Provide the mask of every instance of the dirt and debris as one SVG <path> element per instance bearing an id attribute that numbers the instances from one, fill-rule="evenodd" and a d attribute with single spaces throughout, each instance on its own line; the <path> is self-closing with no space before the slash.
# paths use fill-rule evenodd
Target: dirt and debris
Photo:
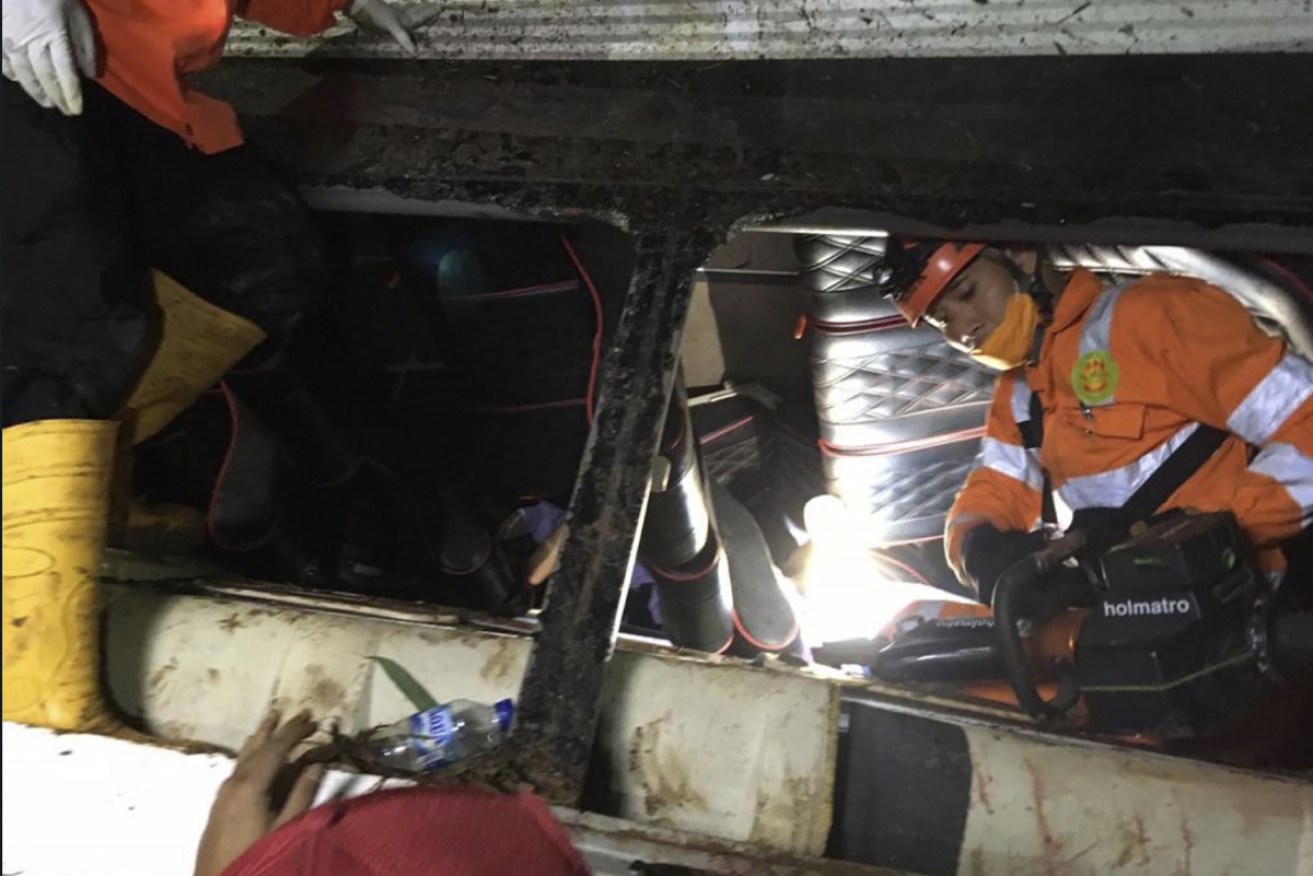
<path id="1" fill-rule="evenodd" d="M 1194 836 L 1187 821 L 1182 817 L 1180 828 L 1183 847 L 1183 860 L 1181 866 L 1174 872 L 1173 876 L 1193 876 L 1192 862 L 1194 845 Z"/>
<path id="2" fill-rule="evenodd" d="M 648 818 L 659 822 L 663 813 L 672 810 L 706 810 L 708 801 L 692 785 L 687 765 L 672 746 L 661 747 L 661 728 L 665 719 L 658 719 L 635 728 L 628 754 L 629 769 L 636 776 L 643 790 L 643 808 Z"/>
<path id="3" fill-rule="evenodd" d="M 1055 24 L 1061 24 L 1077 17 L 1093 5 L 1092 0 L 1087 0 L 1076 7 L 1070 12 L 1058 20 Z"/>
<path id="4" fill-rule="evenodd" d="M 978 800 L 985 810 L 987 814 L 993 815 L 994 811 L 989 794 L 989 786 L 993 783 L 993 778 L 985 769 L 983 765 L 977 765 L 975 768 L 975 783 Z"/>
<path id="5" fill-rule="evenodd" d="M 512 749 L 505 745 L 473 756 L 438 772 L 426 773 L 401 770 L 371 761 L 361 755 L 362 747 L 372 740 L 381 727 L 368 728 L 353 734 L 342 734 L 335 725 L 329 729 L 330 741 L 306 749 L 290 766 L 288 770 L 294 773 L 312 764 L 326 764 L 384 778 L 409 780 L 419 785 L 445 786 L 450 785 L 472 786 L 507 793 L 536 790 L 511 759 Z"/>
<path id="6" fill-rule="evenodd" d="M 347 691 L 341 683 L 327 673 L 322 665 L 312 664 L 306 667 L 306 678 L 309 684 L 309 700 L 313 712 L 320 715 L 337 713 L 347 704 Z"/>
<path id="7" fill-rule="evenodd" d="M 1143 867 L 1149 863 L 1148 839 L 1143 817 L 1137 814 L 1132 825 L 1122 828 L 1122 837 L 1123 847 L 1116 861 L 1116 867 L 1123 868 L 1135 861 Z"/>
<path id="8" fill-rule="evenodd" d="M 669 227 L 672 216 L 687 215 L 714 239 L 744 215 L 789 215 L 825 206 L 907 214 L 947 228 L 1015 220 L 1022 200 L 1039 204 L 1027 221 L 1067 225 L 1129 215 L 1209 225 L 1240 222 L 1308 223 L 1313 207 L 1287 193 L 1308 190 L 1313 173 L 1308 149 L 1293 158 L 1289 143 L 1311 134 L 1307 106 L 1313 91 L 1295 56 L 1257 56 L 1239 78 L 1226 57 L 1058 57 L 776 62 L 711 66 L 696 62 L 580 64 L 561 63 L 429 62 L 419 67 L 390 62 L 232 60 L 205 83 L 220 96 L 238 95 L 254 140 L 311 184 L 375 188 L 426 201 L 461 200 L 536 212 L 568 211 L 610 221 L 622 215 L 634 230 Z M 1071 101 L 1095 80 L 1107 94 L 1136 93 L 1153 99 L 1154 113 L 1128 115 L 1120 101 Z M 1261 118 L 1264 132 L 1239 155 L 1226 149 L 1237 125 Z M 967 155 L 944 121 L 969 117 L 979 151 Z M 1182 74 L 1206 85 L 1201 93 L 1180 87 Z M 1072 22 L 1092 4 L 1083 1 L 1063 17 Z M 309 87 L 291 66 L 320 74 Z M 1125 151 L 1135 142 L 1154 142 L 1154 151 Z M 1020 159 L 1036 170 L 1022 177 L 1013 171 Z M 1251 99 L 1255 92 L 1274 96 L 1261 106 Z M 1187 180 L 1179 172 L 1184 166 L 1199 170 Z M 1081 38 L 1069 29 L 1061 43 Z"/>
<path id="9" fill-rule="evenodd" d="M 148 686 L 150 690 L 155 691 L 163 684 L 170 675 L 178 669 L 179 665 L 177 658 L 171 658 L 168 662 L 161 666 L 148 677 Z"/>
<path id="10" fill-rule="evenodd" d="M 1032 801 L 1037 833 L 1041 843 L 1041 854 L 1046 876 L 1056 876 L 1062 871 L 1058 869 L 1064 862 L 1064 841 L 1053 833 L 1045 811 L 1046 789 L 1042 774 L 1028 758 L 1024 763 L 1032 778 Z"/>
<path id="11" fill-rule="evenodd" d="M 490 683 L 497 684 L 506 681 L 519 662 L 516 657 L 520 650 L 511 639 L 501 639 L 497 644 L 495 652 L 489 657 L 480 670 L 480 678 Z"/>

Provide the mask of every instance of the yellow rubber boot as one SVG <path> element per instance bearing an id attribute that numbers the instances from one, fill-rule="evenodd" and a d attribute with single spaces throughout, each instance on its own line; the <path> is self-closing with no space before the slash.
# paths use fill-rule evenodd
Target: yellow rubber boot
<path id="1" fill-rule="evenodd" d="M 162 315 L 160 344 L 120 415 L 124 429 L 113 485 L 109 540 L 112 546 L 143 553 L 162 554 L 188 552 L 204 543 L 204 516 L 200 511 L 171 503 L 144 504 L 131 492 L 131 447 L 157 434 L 267 337 L 257 325 L 204 301 L 162 272 L 154 271 L 152 277 L 155 298 Z"/>
<path id="2" fill-rule="evenodd" d="M 130 444 L 135 445 L 155 435 L 222 378 L 225 373 L 265 339 L 265 333 L 253 323 L 204 301 L 163 273 L 156 270 L 153 274 L 154 294 L 162 315 L 161 342 L 128 401 L 122 417 Z"/>
<path id="3" fill-rule="evenodd" d="M 108 538 L 109 546 L 140 554 L 155 555 L 181 554 L 193 551 L 203 546 L 206 539 L 206 516 L 201 510 L 179 504 L 166 502 L 145 502 L 133 490 L 134 451 L 121 434 L 113 467 Z"/>
<path id="4" fill-rule="evenodd" d="M 44 420 L 3 429 L 3 719 L 61 730 L 116 733 L 122 728 L 104 708 L 100 690 L 99 661 L 98 575 L 106 530 L 111 470 L 119 424 L 107 421 Z"/>

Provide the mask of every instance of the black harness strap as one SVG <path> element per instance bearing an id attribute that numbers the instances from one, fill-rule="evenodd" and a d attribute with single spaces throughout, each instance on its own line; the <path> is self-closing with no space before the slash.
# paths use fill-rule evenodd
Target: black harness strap
<path id="1" fill-rule="evenodd" d="M 1101 531 L 1105 539 L 1115 542 L 1123 538 L 1134 524 L 1150 519 L 1172 495 L 1204 465 L 1222 445 L 1229 435 L 1227 431 L 1201 423 L 1195 430 L 1149 477 L 1120 508 L 1091 508 L 1078 510 L 1073 516 L 1072 528 L 1095 528 Z"/>
<path id="2" fill-rule="evenodd" d="M 1032 391 L 1029 406 L 1029 419 L 1017 424 L 1022 438 L 1023 447 L 1028 450 L 1034 450 L 1037 455 L 1043 441 L 1043 410 L 1038 394 Z M 1047 526 L 1056 526 L 1057 522 L 1051 482 L 1047 471 L 1042 469 L 1041 502 L 1041 521 Z"/>
<path id="3" fill-rule="evenodd" d="M 1120 508 L 1089 508 L 1076 511 L 1073 516 L 1072 529 L 1096 529 L 1112 541 L 1120 540 L 1135 523 L 1149 519 L 1196 472 L 1206 463 L 1225 441 L 1229 433 L 1224 430 L 1200 423 L 1195 430 L 1153 473 Z M 1043 442 L 1043 410 L 1038 394 L 1032 392 L 1029 407 L 1029 419 L 1018 424 L 1024 448 L 1038 452 Z M 1048 472 L 1043 471 L 1041 521 L 1050 526 L 1057 524 L 1052 487 Z"/>

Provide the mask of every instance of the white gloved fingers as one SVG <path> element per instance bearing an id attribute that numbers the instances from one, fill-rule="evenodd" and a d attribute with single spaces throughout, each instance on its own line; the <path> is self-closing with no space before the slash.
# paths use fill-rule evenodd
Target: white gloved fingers
<path id="1" fill-rule="evenodd" d="M 6 58 L 5 75 L 13 78 L 37 104 L 45 108 L 56 107 L 65 114 L 75 114 L 80 111 L 82 91 L 78 71 L 81 67 L 94 76 L 95 46 L 93 21 L 82 0 L 4 0 L 0 7 L 3 30 L 2 44 Z"/>
<path id="2" fill-rule="evenodd" d="M 52 42 L 42 42 L 29 46 L 29 58 L 36 78 L 51 104 L 65 115 L 70 115 L 69 108 L 65 102 L 52 50 Z M 68 60 L 71 64 L 71 55 Z"/>
<path id="3" fill-rule="evenodd" d="M 10 59 L 15 79 L 28 95 L 41 107 L 49 109 L 52 105 L 50 99 L 45 93 L 37 79 L 30 60 L 26 52 L 20 50 L 12 55 Z"/>
<path id="4" fill-rule="evenodd" d="M 80 115 L 83 109 L 82 100 L 81 83 L 72 45 L 67 36 L 62 35 L 50 43 L 49 53 L 56 78 L 59 97 L 56 102 L 65 115 L 72 116 Z"/>
<path id="5" fill-rule="evenodd" d="M 74 60 L 79 71 L 87 78 L 95 78 L 97 74 L 97 48 L 94 27 L 85 7 L 77 6 L 69 13 L 69 33 L 72 45 Z"/>
<path id="6" fill-rule="evenodd" d="M 0 56 L 0 72 L 7 80 L 16 81 L 16 77 L 7 51 Z"/>

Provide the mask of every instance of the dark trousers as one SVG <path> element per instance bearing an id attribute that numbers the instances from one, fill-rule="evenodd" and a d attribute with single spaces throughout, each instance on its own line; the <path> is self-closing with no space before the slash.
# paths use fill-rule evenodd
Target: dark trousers
<path id="1" fill-rule="evenodd" d="M 276 346 L 326 282 L 322 246 L 305 205 L 247 146 L 206 156 L 132 110 L 94 83 L 84 83 L 85 114 L 71 119 L 39 106 L 7 79 L 3 86 L 3 227 L 3 258 L 0 279 L 3 310 L 3 425 L 50 418 L 108 419 L 124 404 L 158 343 L 158 316 L 149 287 L 149 269 L 161 270 L 207 301 L 259 324 Z"/>

